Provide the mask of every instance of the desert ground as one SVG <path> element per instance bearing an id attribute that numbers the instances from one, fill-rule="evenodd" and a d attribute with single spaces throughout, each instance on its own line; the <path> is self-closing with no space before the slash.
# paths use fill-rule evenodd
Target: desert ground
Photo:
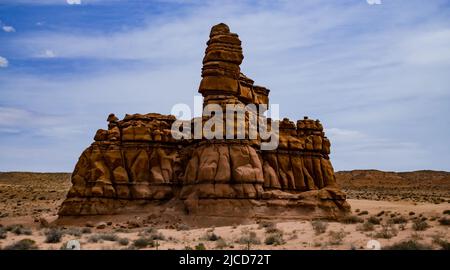
<path id="1" fill-rule="evenodd" d="M 336 176 L 339 184 L 347 194 L 353 212 L 338 221 L 314 220 L 290 221 L 274 221 L 260 220 L 253 224 L 236 224 L 232 226 L 201 228 L 189 226 L 180 220 L 171 222 L 155 222 L 155 215 L 141 216 L 129 215 L 126 219 L 113 216 L 99 216 L 78 221 L 77 226 L 61 226 L 56 222 L 58 209 L 70 187 L 70 173 L 32 173 L 16 172 L 0 173 L 0 249 L 50 249 L 55 250 L 66 249 L 69 240 L 78 240 L 82 249 L 147 249 L 151 250 L 180 249 L 323 249 L 359 250 L 377 249 L 378 243 L 381 249 L 449 249 L 450 234 L 449 230 L 450 218 L 450 172 L 423 171 L 399 173 L 370 170 L 337 172 Z"/>

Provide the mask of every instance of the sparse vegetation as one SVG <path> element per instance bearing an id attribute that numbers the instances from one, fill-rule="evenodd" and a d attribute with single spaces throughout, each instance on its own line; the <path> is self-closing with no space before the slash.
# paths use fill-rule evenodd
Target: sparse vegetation
<path id="1" fill-rule="evenodd" d="M 428 250 L 432 249 L 432 247 L 428 245 L 424 244 L 412 239 L 404 241 L 391 245 L 392 246 L 387 246 L 383 249 L 390 250 Z"/>
<path id="2" fill-rule="evenodd" d="M 92 233 L 92 232 L 91 228 L 85 227 L 80 231 L 84 234 L 88 234 Z"/>
<path id="3" fill-rule="evenodd" d="M 4 250 L 34 250 L 38 249 L 38 248 L 35 241 L 30 239 L 23 239 L 21 240 L 16 242 L 12 244 L 5 247 Z"/>
<path id="4" fill-rule="evenodd" d="M 388 221 L 394 224 L 404 224 L 408 222 L 408 221 L 405 217 L 401 216 L 397 216 L 392 218 Z"/>
<path id="5" fill-rule="evenodd" d="M 443 217 L 438 220 L 441 225 L 445 225 L 446 226 L 450 225 L 450 218 L 444 217 Z"/>
<path id="6" fill-rule="evenodd" d="M 70 235 L 78 237 L 80 237 L 82 234 L 83 233 L 81 229 L 77 228 L 69 228 L 64 230 L 64 234 Z"/>
<path id="7" fill-rule="evenodd" d="M 0 239 L 6 239 L 7 237 L 7 232 L 5 228 L 1 227 L 0 228 Z"/>
<path id="8" fill-rule="evenodd" d="M 191 228 L 186 224 L 185 224 L 181 223 L 183 224 L 178 224 L 176 225 L 176 229 L 179 231 L 183 231 L 188 230 Z"/>
<path id="9" fill-rule="evenodd" d="M 265 241 L 264 241 L 266 245 L 283 245 L 285 242 L 281 233 L 277 232 L 278 233 L 270 233 L 266 236 Z"/>
<path id="10" fill-rule="evenodd" d="M 111 241 L 113 242 L 118 240 L 119 239 L 117 235 L 109 233 L 105 233 L 101 234 L 96 234 L 92 235 L 88 238 L 88 242 L 95 243 L 101 242 L 104 241 Z"/>
<path id="11" fill-rule="evenodd" d="M 342 223 L 348 224 L 352 224 L 361 223 L 365 221 L 361 218 L 355 215 L 348 215 L 344 217 L 341 220 Z"/>
<path id="12" fill-rule="evenodd" d="M 143 237 L 141 237 L 133 241 L 133 245 L 137 248 L 139 249 L 149 247 L 154 247 L 154 241 L 150 239 Z"/>
<path id="13" fill-rule="evenodd" d="M 416 232 L 415 232 L 411 234 L 411 239 L 414 240 L 418 241 L 419 240 L 423 240 L 423 239 L 422 235 Z"/>
<path id="14" fill-rule="evenodd" d="M 274 233 L 283 234 L 283 231 L 277 228 L 276 224 L 274 224 L 274 225 L 266 227 L 265 230 L 266 233 L 271 234 L 269 233 Z"/>
<path id="15" fill-rule="evenodd" d="M 204 243 L 200 243 L 195 246 L 195 250 L 206 250 L 206 245 L 205 247 Z"/>
<path id="16" fill-rule="evenodd" d="M 382 224 L 382 227 L 380 231 L 375 233 L 374 237 L 377 238 L 389 239 L 397 235 L 398 232 L 396 228 L 391 224 Z"/>
<path id="17" fill-rule="evenodd" d="M 449 243 L 446 239 L 442 239 L 445 238 L 445 234 L 441 232 L 437 233 L 432 236 L 432 242 L 437 245 L 441 247 L 442 250 L 450 250 L 450 241 Z"/>
<path id="18" fill-rule="evenodd" d="M 372 216 L 368 218 L 367 221 L 367 222 L 375 225 L 379 225 L 381 223 L 379 218 L 375 216 Z"/>
<path id="19" fill-rule="evenodd" d="M 123 246 L 127 246 L 129 243 L 129 239 L 127 238 L 120 238 L 118 241 L 119 244 Z"/>
<path id="20" fill-rule="evenodd" d="M 152 227 L 148 227 L 150 228 L 147 228 L 143 231 L 138 234 L 140 236 L 149 238 L 151 240 L 165 240 L 165 236 L 160 232 L 156 229 Z"/>
<path id="21" fill-rule="evenodd" d="M 342 244 L 342 242 L 345 237 L 347 233 L 345 231 L 341 230 L 339 231 L 329 231 L 328 236 L 329 234 L 329 244 L 332 245 L 338 245 Z"/>
<path id="22" fill-rule="evenodd" d="M 450 209 L 446 210 L 444 210 L 443 213 L 445 215 L 450 215 Z"/>
<path id="23" fill-rule="evenodd" d="M 362 210 L 359 214 L 358 212 L 358 216 L 367 215 L 369 214 L 369 212 L 365 210 L 363 212 Z"/>
<path id="24" fill-rule="evenodd" d="M 227 247 L 228 245 L 224 239 L 222 238 L 221 238 L 217 240 L 216 243 L 216 249 L 223 249 Z"/>
<path id="25" fill-rule="evenodd" d="M 264 221 L 260 221 L 258 225 L 258 228 L 262 229 L 275 228 L 276 226 L 276 224 L 274 222 L 263 220 Z"/>
<path id="26" fill-rule="evenodd" d="M 202 240 L 209 241 L 216 241 L 220 239 L 221 239 L 221 237 L 217 235 L 213 232 L 206 232 L 201 238 Z"/>
<path id="27" fill-rule="evenodd" d="M 362 224 L 359 225 L 355 228 L 359 231 L 364 231 L 362 232 L 373 231 L 374 229 L 374 224 L 367 221 Z"/>
<path id="28" fill-rule="evenodd" d="M 238 243 L 248 245 L 257 245 L 261 244 L 261 242 L 259 238 L 257 236 L 255 232 L 251 231 L 245 231 L 241 237 L 239 238 Z"/>
<path id="29" fill-rule="evenodd" d="M 312 221 L 311 222 L 311 226 L 313 227 L 313 231 L 314 229 L 316 235 L 318 235 L 326 232 L 328 225 L 329 224 L 325 222 L 320 220 L 314 220 Z"/>
<path id="30" fill-rule="evenodd" d="M 46 243 L 58 243 L 60 242 L 62 237 L 64 234 L 61 229 L 55 228 L 51 228 L 45 232 L 46 239 L 45 240 Z"/>
<path id="31" fill-rule="evenodd" d="M 412 228 L 416 231 L 423 231 L 429 228 L 430 227 L 428 223 L 426 221 L 418 219 L 413 222 Z"/>
<path id="32" fill-rule="evenodd" d="M 6 227 L 6 231 L 10 231 L 10 232 L 15 234 L 18 235 L 30 235 L 32 234 L 32 230 L 23 226 L 23 225 L 18 224 L 14 224 Z"/>

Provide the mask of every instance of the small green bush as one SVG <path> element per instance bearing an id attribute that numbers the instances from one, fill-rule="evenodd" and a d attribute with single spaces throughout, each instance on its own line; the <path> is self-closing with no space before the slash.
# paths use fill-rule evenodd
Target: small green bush
<path id="1" fill-rule="evenodd" d="M 206 246 L 202 243 L 199 243 L 199 244 L 195 246 L 195 250 L 206 250 Z"/>

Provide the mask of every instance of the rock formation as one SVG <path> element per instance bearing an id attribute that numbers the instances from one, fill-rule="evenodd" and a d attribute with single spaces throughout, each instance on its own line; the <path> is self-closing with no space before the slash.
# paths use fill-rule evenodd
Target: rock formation
<path id="1" fill-rule="evenodd" d="M 73 185 L 59 211 L 60 216 L 112 214 L 153 211 L 157 208 L 161 215 L 167 212 L 188 216 L 219 218 L 232 217 L 246 219 L 262 217 L 305 218 L 321 217 L 334 218 L 348 211 L 349 207 L 344 194 L 336 184 L 333 168 L 329 159 L 330 143 L 323 131 L 323 127 L 319 120 L 304 119 L 293 122 L 286 118 L 279 122 L 279 146 L 273 150 L 260 150 L 262 140 L 259 136 L 255 139 L 236 139 L 206 139 L 207 134 L 201 134 L 201 138 L 176 140 L 171 134 L 171 126 L 176 120 L 175 116 L 151 113 L 127 115 L 120 121 L 113 113 L 108 116 L 108 130 L 97 130 L 94 138 L 95 142 L 82 153 L 72 175 Z M 254 104 L 268 104 L 269 89 L 257 85 L 240 71 L 243 55 L 240 41 L 237 34 L 231 33 L 227 25 L 219 24 L 212 27 L 203 62 L 202 77 L 199 88 L 204 100 L 203 105 L 216 104 L 224 109 L 227 104 L 243 105 Z M 204 124 L 210 117 L 192 119 L 189 125 L 193 134 L 195 125 Z M 252 113 L 258 112 L 250 112 L 244 116 L 246 127 Z"/>

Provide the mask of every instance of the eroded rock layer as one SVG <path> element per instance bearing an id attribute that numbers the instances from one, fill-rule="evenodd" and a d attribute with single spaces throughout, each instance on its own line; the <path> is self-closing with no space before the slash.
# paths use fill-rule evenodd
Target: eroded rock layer
<path id="1" fill-rule="evenodd" d="M 209 217 L 232 217 L 251 218 L 262 217 L 311 218 L 316 217 L 333 218 L 348 211 L 349 207 L 345 200 L 345 194 L 337 187 L 332 165 L 329 159 L 330 142 L 324 134 L 322 124 L 317 120 L 305 118 L 295 123 L 286 118 L 279 122 L 279 146 L 271 151 L 260 149 L 261 139 L 239 139 L 237 135 L 232 139 L 207 139 L 207 134 L 201 134 L 201 138 L 176 140 L 171 132 L 171 126 L 176 120 L 174 116 L 151 113 L 127 115 L 120 121 L 114 114 L 108 115 L 108 130 L 99 129 L 94 138 L 95 142 L 82 153 L 72 175 L 72 186 L 59 212 L 60 216 L 77 215 L 116 214 L 131 212 L 157 211 L 162 215 L 167 212 L 190 216 Z M 198 90 L 204 97 L 204 105 L 215 104 L 224 110 L 227 104 L 243 105 L 254 104 L 268 104 L 269 89 L 254 85 L 254 81 L 242 74 L 240 68 L 243 58 L 241 43 L 237 34 L 232 33 L 224 23 L 212 27 L 203 62 L 202 79 Z M 195 125 L 204 124 L 210 117 L 192 120 L 189 124 L 193 136 Z M 246 115 L 244 124 L 247 128 L 250 115 Z M 249 131 L 245 129 L 246 138 Z"/>

